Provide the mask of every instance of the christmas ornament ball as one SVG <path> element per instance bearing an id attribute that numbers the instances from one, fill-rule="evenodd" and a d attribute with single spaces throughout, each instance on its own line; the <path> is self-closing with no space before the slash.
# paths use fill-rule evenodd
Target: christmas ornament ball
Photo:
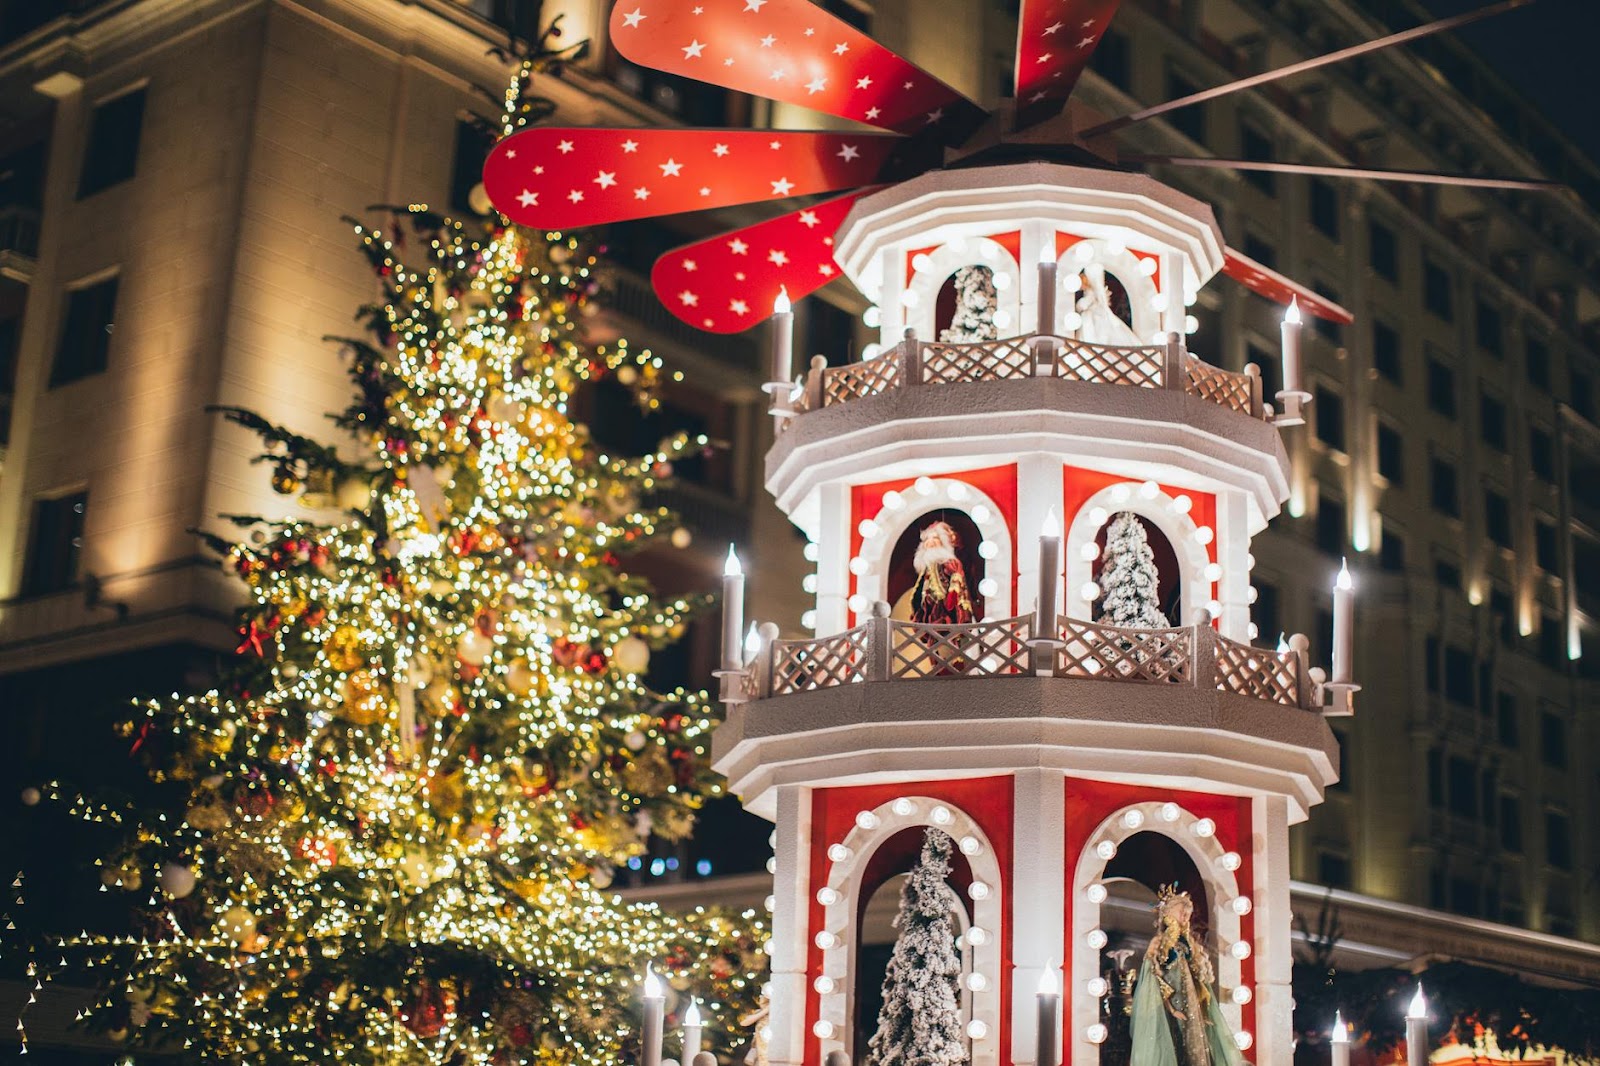
<path id="1" fill-rule="evenodd" d="M 158 876 L 158 884 L 166 895 L 174 899 L 183 899 L 190 895 L 196 886 L 197 876 L 190 867 L 178 863 L 165 863 Z"/>
<path id="2" fill-rule="evenodd" d="M 236 945 L 242 945 L 254 938 L 257 926 L 256 916 L 244 905 L 235 905 L 223 913 L 218 920 L 219 931 Z"/>
<path id="3" fill-rule="evenodd" d="M 42 795 L 39 789 L 35 787 L 30 786 L 22 789 L 20 796 L 21 802 L 26 806 L 35 806 L 42 800 Z"/>
<path id="4" fill-rule="evenodd" d="M 493 640 L 474 627 L 467 630 L 459 639 L 457 645 L 458 658 L 464 663 L 474 666 L 480 666 L 487 660 L 493 650 Z"/>
<path id="5" fill-rule="evenodd" d="M 371 726 L 382 720 L 388 711 L 387 700 L 379 680 L 373 672 L 366 670 L 358 670 L 349 674 L 345 679 L 341 709 L 341 717 L 358 726 Z"/>
<path id="6" fill-rule="evenodd" d="M 612 651 L 612 660 L 620 671 L 631 674 L 642 674 L 648 669 L 651 655 L 650 647 L 642 640 L 636 637 L 630 636 L 617 642 Z"/>
<path id="7" fill-rule="evenodd" d="M 507 667 L 505 683 L 508 690 L 514 695 L 520 697 L 526 697 L 533 690 L 536 680 L 536 676 L 530 666 L 527 659 L 520 657 L 511 662 Z"/>
<path id="8" fill-rule="evenodd" d="M 324 642 L 323 651 L 330 668 L 343 673 L 347 673 L 358 668 L 363 661 L 361 634 L 352 626 L 342 626 L 335 629 Z"/>

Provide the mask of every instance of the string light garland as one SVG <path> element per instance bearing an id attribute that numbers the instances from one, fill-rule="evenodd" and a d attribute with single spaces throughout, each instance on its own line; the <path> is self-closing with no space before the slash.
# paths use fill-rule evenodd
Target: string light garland
<path id="1" fill-rule="evenodd" d="M 697 997 L 710 1017 L 707 1045 L 724 1053 L 759 998 L 767 924 L 753 912 L 673 915 L 608 894 L 613 868 L 643 854 L 649 837 L 685 838 L 703 799 L 722 792 L 706 765 L 714 707 L 701 692 L 653 692 L 643 680 L 650 652 L 681 637 L 698 604 L 687 597 L 663 601 L 624 567 L 627 555 L 677 530 L 669 512 L 643 503 L 680 458 L 709 447 L 706 437 L 677 436 L 643 458 L 607 455 L 569 415 L 574 391 L 609 375 L 653 408 L 663 363 L 648 350 L 584 344 L 580 323 L 596 308 L 598 262 L 572 234 L 519 232 L 498 219 L 482 231 L 409 204 L 386 229 L 350 222 L 382 293 L 360 316 L 365 336 L 337 339 L 348 356 L 356 399 L 337 418 L 363 463 L 234 408 L 222 414 L 262 436 L 275 490 L 347 512 L 337 525 L 237 517 L 249 539 L 207 538 L 249 590 L 234 667 L 215 690 L 144 703 L 124 731 L 156 779 L 188 790 L 182 812 L 130 812 L 53 783 L 40 794 L 83 819 L 124 828 L 126 841 L 100 865 L 105 891 L 128 892 L 138 930 L 132 935 L 78 934 L 27 944 L 29 982 L 88 982 L 103 992 L 79 1020 L 131 1046 L 189 1049 L 209 1063 L 620 1064 L 633 1058 L 641 1015 L 635 976 L 651 962 L 684 1008 Z M 506 98 L 506 132 L 545 113 L 529 90 L 534 72 L 560 57 L 547 36 L 524 55 Z"/>

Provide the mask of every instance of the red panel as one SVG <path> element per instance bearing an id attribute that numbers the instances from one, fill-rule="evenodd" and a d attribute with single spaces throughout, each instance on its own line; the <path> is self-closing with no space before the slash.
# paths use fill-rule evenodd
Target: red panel
<path id="1" fill-rule="evenodd" d="M 1116 484 L 1137 484 L 1124 477 L 1093 470 L 1068 466 L 1064 468 L 1064 504 L 1063 529 L 1069 529 L 1073 520 L 1089 498 L 1099 491 Z M 1215 494 L 1162 484 L 1161 489 L 1170 496 L 1188 495 L 1193 503 L 1188 515 L 1196 525 L 1216 529 L 1216 499 Z M 1216 562 L 1217 540 L 1215 536 L 1206 549 L 1209 561 Z"/>
<path id="2" fill-rule="evenodd" d="M 1223 273 L 1269 300 L 1286 305 L 1295 299 L 1304 311 L 1322 319 L 1347 325 L 1354 321 L 1353 314 L 1338 304 L 1231 248 L 1226 248 Z"/>
<path id="3" fill-rule="evenodd" d="M 1016 543 L 1018 475 L 1015 464 L 939 475 L 942 478 L 959 481 L 983 492 L 993 500 L 1006 527 Z M 851 493 L 850 556 L 854 557 L 860 553 L 862 539 L 858 528 L 862 519 L 876 516 L 882 508 L 883 496 L 890 491 L 908 492 L 916 479 L 898 479 L 853 487 Z M 1011 578 L 1013 610 L 1016 610 L 1017 555 L 1014 551 Z M 858 590 L 859 579 L 852 574 L 850 590 L 853 594 Z M 916 498 L 914 492 L 907 504 L 913 505 Z"/>
<path id="4" fill-rule="evenodd" d="M 652 286 L 666 309 L 692 326 L 718 333 L 739 332 L 769 317 L 780 291 L 786 289 L 791 300 L 799 299 L 840 276 L 833 257 L 834 233 L 857 198 L 873 190 L 863 190 L 675 249 L 658 259 L 652 271 Z"/>
<path id="5" fill-rule="evenodd" d="M 619 0 L 612 12 L 611 42 L 623 56 L 640 65 L 909 134 L 936 126 L 958 137 L 981 121 L 984 111 L 960 94 L 858 30 L 806 0 Z"/>
<path id="6" fill-rule="evenodd" d="M 1009 775 L 995 777 L 817 789 L 813 792 L 809 872 L 812 893 L 808 911 L 807 934 L 806 1048 L 804 1062 L 821 1063 L 820 1040 L 810 1032 L 810 1023 L 817 1018 L 821 999 L 810 982 L 822 972 L 823 951 L 809 938 L 824 922 L 825 908 L 815 900 L 815 890 L 826 883 L 829 862 L 826 852 L 829 845 L 843 840 L 854 826 L 854 817 L 860 810 L 875 808 L 901 796 L 922 795 L 947 803 L 967 813 L 988 837 L 1001 873 L 1001 884 L 997 886 L 1002 904 L 1000 939 L 1001 950 L 999 1000 L 1000 1006 L 999 1061 L 1009 1063 L 1012 954 L 1014 815 L 1014 781 Z M 866 1049 L 857 1049 L 858 1060 Z"/>
<path id="7" fill-rule="evenodd" d="M 1067 960 L 1066 974 L 1072 974 L 1070 961 L 1077 946 L 1072 942 L 1073 916 L 1076 903 L 1073 880 L 1080 856 L 1090 842 L 1090 834 L 1115 811 L 1130 805 L 1146 802 L 1175 802 L 1198 817 L 1210 818 L 1217 824 L 1216 838 L 1226 850 L 1237 851 L 1243 862 L 1235 877 L 1244 894 L 1253 895 L 1253 825 L 1251 799 L 1070 778 L 1065 781 L 1065 845 L 1066 867 L 1064 872 L 1065 930 L 1062 957 Z M 1087 991 L 1068 980 L 1064 1026 L 1073 1018 L 1073 998 L 1087 995 Z M 1240 918 L 1241 937 L 1255 947 L 1255 910 Z M 1256 966 L 1255 954 L 1241 963 L 1241 981 L 1254 989 Z M 1255 1000 L 1242 1007 L 1243 1027 L 1255 1033 Z"/>
<path id="8" fill-rule="evenodd" d="M 887 158 L 902 145 L 904 139 L 884 134 L 738 130 L 535 127 L 514 134 L 494 146 L 484 167 L 484 187 L 499 210 L 518 223 L 538 229 L 565 229 L 848 189 L 875 182 Z"/>
<path id="9" fill-rule="evenodd" d="M 1019 20 L 1015 68 L 1019 128 L 1057 114 L 1065 104 L 1119 5 L 1120 0 L 1023 0 Z"/>

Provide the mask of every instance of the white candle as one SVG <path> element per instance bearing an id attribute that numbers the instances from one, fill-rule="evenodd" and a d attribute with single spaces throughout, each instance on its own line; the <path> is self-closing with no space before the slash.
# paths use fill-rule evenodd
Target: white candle
<path id="1" fill-rule="evenodd" d="M 1422 1066 L 1428 1061 L 1427 1006 L 1420 982 L 1408 1008 L 1406 1016 L 1406 1038 L 1408 1066 Z"/>
<path id="2" fill-rule="evenodd" d="M 1350 1049 L 1348 1028 L 1342 1020 L 1340 1013 L 1336 1011 L 1335 1021 L 1330 1035 L 1332 1062 L 1331 1066 L 1350 1066 Z"/>
<path id="3" fill-rule="evenodd" d="M 702 1019 L 696 1002 L 692 1000 L 683 1018 L 682 1045 L 682 1066 L 691 1066 L 701 1049 L 702 1039 Z"/>
<path id="4" fill-rule="evenodd" d="M 1333 623 L 1332 684 L 1351 684 L 1351 664 L 1353 649 L 1353 582 L 1346 563 L 1342 562 L 1340 571 L 1334 583 L 1333 596 Z"/>
<path id="5" fill-rule="evenodd" d="M 1302 317 L 1296 297 L 1292 299 L 1281 326 L 1282 389 L 1290 394 L 1302 392 L 1301 366 Z"/>
<path id="6" fill-rule="evenodd" d="M 771 379 L 772 383 L 789 383 L 793 376 L 792 360 L 793 342 L 793 317 L 790 299 L 784 286 L 774 301 L 771 325 L 772 346 Z"/>
<path id="7" fill-rule="evenodd" d="M 744 606 L 744 578 L 741 565 L 731 543 L 724 568 L 723 594 L 722 669 L 732 671 L 741 670 L 744 661 L 741 652 Z"/>
<path id="8" fill-rule="evenodd" d="M 1054 335 L 1057 329 L 1056 317 L 1057 305 L 1057 261 L 1053 253 L 1053 240 L 1042 248 L 1038 265 L 1038 293 L 1037 332 L 1041 334 Z"/>
<path id="9" fill-rule="evenodd" d="M 1035 638 L 1054 639 L 1056 631 L 1058 581 L 1060 569 L 1061 526 L 1053 507 L 1047 512 L 1039 541 L 1039 562 L 1037 611 Z"/>
<path id="10" fill-rule="evenodd" d="M 1059 984 L 1054 963 L 1047 962 L 1039 983 L 1037 996 L 1038 1006 L 1038 1020 L 1036 1066 L 1059 1066 L 1060 1061 L 1058 1044 L 1059 1022 Z"/>
<path id="11" fill-rule="evenodd" d="M 643 983 L 643 1012 L 641 1066 L 661 1066 L 664 1012 L 664 991 L 658 978 L 648 966 Z"/>

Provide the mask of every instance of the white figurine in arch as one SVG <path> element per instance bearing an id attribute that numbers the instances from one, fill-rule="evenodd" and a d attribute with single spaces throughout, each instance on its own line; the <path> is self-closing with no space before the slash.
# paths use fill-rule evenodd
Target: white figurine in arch
<path id="1" fill-rule="evenodd" d="M 1118 346 L 1138 346 L 1141 342 L 1131 327 L 1115 314 L 1111 306 L 1111 294 L 1104 267 L 1097 263 L 1091 263 L 1083 270 L 1083 287 L 1075 307 L 1081 318 L 1078 339 L 1091 343 Z"/>

